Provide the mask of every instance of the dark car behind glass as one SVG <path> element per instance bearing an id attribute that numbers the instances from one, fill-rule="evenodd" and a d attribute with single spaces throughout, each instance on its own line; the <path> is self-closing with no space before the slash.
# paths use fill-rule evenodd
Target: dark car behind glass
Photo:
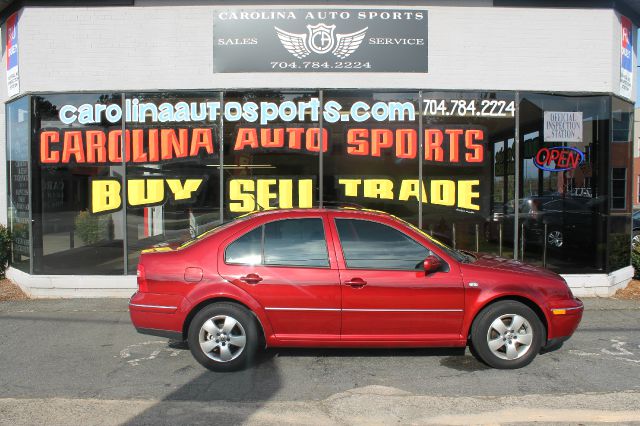
<path id="1" fill-rule="evenodd" d="M 603 204 L 600 198 L 565 196 L 555 194 L 542 196 L 532 196 L 521 199 L 519 203 L 519 231 L 524 238 L 525 247 L 542 249 L 546 241 L 547 250 L 567 254 L 572 250 L 592 250 L 596 240 L 593 233 L 598 229 L 598 222 L 603 219 L 602 210 Z M 487 236 L 492 240 L 497 240 L 499 233 L 498 227 L 502 222 L 503 243 L 507 244 L 514 239 L 514 202 L 506 204 L 506 214 L 495 214 L 493 220 L 488 229 Z"/>

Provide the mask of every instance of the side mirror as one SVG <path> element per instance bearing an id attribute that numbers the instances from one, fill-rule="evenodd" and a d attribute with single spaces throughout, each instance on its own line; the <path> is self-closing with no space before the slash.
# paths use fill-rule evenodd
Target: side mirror
<path id="1" fill-rule="evenodd" d="M 438 271 L 441 268 L 442 264 L 439 258 L 433 255 L 429 255 L 423 262 L 423 264 L 424 270 L 426 274 Z"/>

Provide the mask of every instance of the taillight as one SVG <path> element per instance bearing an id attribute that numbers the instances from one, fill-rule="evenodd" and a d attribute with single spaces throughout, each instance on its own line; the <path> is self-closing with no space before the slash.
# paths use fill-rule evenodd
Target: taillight
<path id="1" fill-rule="evenodd" d="M 145 271 L 144 266 L 140 263 L 139 262 L 137 269 L 137 281 L 139 292 L 148 292 L 148 287 L 146 279 Z"/>

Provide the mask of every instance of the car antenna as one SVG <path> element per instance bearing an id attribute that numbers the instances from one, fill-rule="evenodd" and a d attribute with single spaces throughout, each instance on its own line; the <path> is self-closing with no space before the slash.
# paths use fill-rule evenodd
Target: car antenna
<path id="1" fill-rule="evenodd" d="M 263 211 L 268 210 L 264 207 L 259 203 L 254 195 L 255 194 L 249 194 L 253 200 L 255 204 L 258 208 L 258 211 Z M 227 175 L 227 177 L 232 177 L 230 173 L 229 172 L 224 170 L 224 167 L 223 170 Z"/>
<path id="2" fill-rule="evenodd" d="M 252 198 L 253 199 L 255 204 L 258 208 L 258 211 L 263 211 L 267 210 L 259 203 L 257 201 L 256 197 L 252 194 L 250 194 Z"/>

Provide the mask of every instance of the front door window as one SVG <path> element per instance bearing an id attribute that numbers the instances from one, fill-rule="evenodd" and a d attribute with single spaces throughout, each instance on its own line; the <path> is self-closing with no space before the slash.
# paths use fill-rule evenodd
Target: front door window
<path id="1" fill-rule="evenodd" d="M 429 250 L 401 232 L 383 224 L 366 220 L 338 219 L 336 223 L 341 243 L 346 266 L 350 269 L 378 269 L 401 270 L 414 270 L 422 268 L 422 261 L 431 254 Z"/>

